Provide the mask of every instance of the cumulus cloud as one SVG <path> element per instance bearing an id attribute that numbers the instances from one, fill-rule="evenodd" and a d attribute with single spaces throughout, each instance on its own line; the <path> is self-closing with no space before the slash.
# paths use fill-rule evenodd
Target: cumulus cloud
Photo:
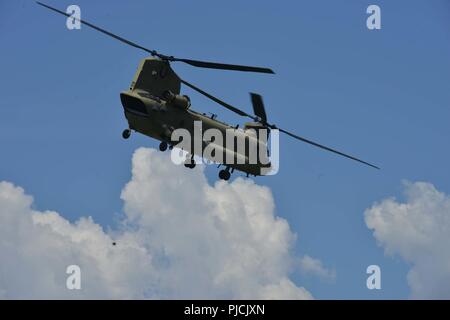
<path id="1" fill-rule="evenodd" d="M 289 275 L 294 259 L 290 251 L 295 238 L 286 220 L 274 216 L 274 202 L 270 190 L 251 181 L 238 178 L 231 183 L 219 181 L 212 186 L 208 183 L 201 168 L 190 170 L 172 164 L 168 155 L 158 153 L 151 149 L 140 148 L 135 152 L 132 162 L 132 178 L 122 191 L 125 217 L 113 231 L 106 232 L 89 217 L 83 217 L 73 224 L 56 212 L 34 210 L 33 199 L 22 189 L 8 182 L 0 182 L 0 298 L 200 298 L 311 299 L 311 293 L 291 281 Z M 81 290 L 67 290 L 66 285 L 66 267 L 73 264 L 81 267 Z"/>
<path id="2" fill-rule="evenodd" d="M 411 289 L 411 298 L 423 298 L 450 299 L 450 252 L 449 248 L 450 238 L 450 196 L 437 190 L 432 184 L 424 182 L 405 183 L 406 202 L 400 202 L 393 198 L 386 199 L 366 210 L 365 215 L 365 220 L 368 227 L 373 230 L 374 236 L 380 245 L 384 247 L 387 254 L 398 254 L 412 266 L 406 278 Z"/>
<path id="3" fill-rule="evenodd" d="M 319 277 L 321 279 L 329 281 L 334 281 L 336 277 L 336 273 L 334 269 L 328 269 L 324 267 L 322 263 L 319 259 L 313 258 L 308 255 L 304 255 L 299 261 L 301 273 L 312 275 Z"/>

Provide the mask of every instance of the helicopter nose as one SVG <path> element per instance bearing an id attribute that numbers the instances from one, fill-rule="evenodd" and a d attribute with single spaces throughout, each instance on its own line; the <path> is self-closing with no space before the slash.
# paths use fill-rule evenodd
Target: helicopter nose
<path id="1" fill-rule="evenodd" d="M 120 95 L 121 102 L 124 109 L 127 112 L 133 113 L 142 116 L 148 116 L 148 112 L 146 107 L 143 101 L 139 98 L 128 93 L 124 92 L 123 91 Z"/>

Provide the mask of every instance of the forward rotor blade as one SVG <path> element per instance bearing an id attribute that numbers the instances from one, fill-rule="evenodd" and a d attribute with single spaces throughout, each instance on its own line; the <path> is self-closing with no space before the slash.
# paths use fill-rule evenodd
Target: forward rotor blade
<path id="1" fill-rule="evenodd" d="M 144 51 L 160 58 L 171 62 L 181 62 L 197 67 L 226 70 L 243 71 L 249 72 L 268 73 L 274 73 L 271 69 L 267 68 L 237 65 L 203 61 L 187 59 L 178 58 L 161 54 L 154 50 L 149 49 L 135 43 L 110 32 L 92 24 L 86 21 L 73 16 L 63 11 L 57 9 L 38 1 L 36 1 L 37 4 L 67 17 L 72 18 L 78 21 L 83 24 L 124 43 L 131 46 Z"/>
<path id="2" fill-rule="evenodd" d="M 381 169 L 380 168 L 374 165 L 354 157 L 328 147 L 317 143 L 299 136 L 282 129 L 277 128 L 276 126 L 272 126 L 272 128 L 277 129 L 282 132 L 290 136 L 299 140 L 315 146 L 320 148 L 337 154 L 342 156 L 359 162 L 374 168 L 379 169 Z"/>
<path id="3" fill-rule="evenodd" d="M 68 13 L 64 12 L 52 7 L 38 1 L 37 0 L 37 4 L 42 6 L 53 11 L 61 14 L 67 17 L 72 18 L 87 26 L 88 26 L 96 30 L 113 38 L 133 47 L 143 50 L 148 53 L 152 55 L 158 55 L 158 54 L 155 50 L 151 50 L 141 46 L 135 43 L 125 39 L 112 33 L 94 25 L 84 20 L 74 17 Z"/>
<path id="4" fill-rule="evenodd" d="M 244 116 L 251 117 L 249 118 L 255 119 L 255 117 L 249 114 L 248 114 L 241 110 L 237 108 L 232 106 L 225 102 L 211 95 L 199 88 L 188 82 L 184 80 L 180 79 L 182 83 L 196 91 L 210 99 L 226 108 L 229 110 L 234 112 L 239 115 Z"/>
<path id="5" fill-rule="evenodd" d="M 262 123 L 265 124 L 267 123 L 267 116 L 265 110 L 264 104 L 261 95 L 254 93 L 250 93 L 251 97 L 252 104 L 253 106 L 254 114 L 260 118 Z"/>
<path id="6" fill-rule="evenodd" d="M 252 72 L 263 73 L 274 74 L 274 71 L 268 68 L 248 66 L 229 64 L 211 62 L 195 60 L 187 59 L 174 58 L 170 61 L 178 61 L 186 63 L 193 66 L 204 68 L 216 69 L 237 71 Z"/>

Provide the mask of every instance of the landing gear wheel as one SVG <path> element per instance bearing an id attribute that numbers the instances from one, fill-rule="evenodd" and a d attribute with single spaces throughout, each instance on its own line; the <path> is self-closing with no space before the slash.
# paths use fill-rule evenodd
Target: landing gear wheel
<path id="1" fill-rule="evenodd" d="M 195 168 L 196 164 L 194 160 L 192 158 L 191 160 L 187 160 L 185 164 L 183 165 L 187 168 L 188 168 L 192 169 Z"/>
<path id="2" fill-rule="evenodd" d="M 185 161 L 184 165 L 186 168 L 190 168 L 191 169 L 195 168 L 196 164 L 196 163 L 194 159 L 194 155 L 188 155 Z"/>
<path id="3" fill-rule="evenodd" d="M 167 150 L 168 146 L 168 143 L 163 141 L 164 142 L 161 142 L 159 146 L 159 150 L 163 152 Z"/>
<path id="4" fill-rule="evenodd" d="M 229 171 L 225 170 L 220 170 L 219 173 L 219 178 L 223 180 L 227 181 L 229 180 L 231 175 Z"/>
<path id="5" fill-rule="evenodd" d="M 124 139 L 128 139 L 131 135 L 131 131 L 130 129 L 126 129 L 122 132 L 122 136 Z"/>

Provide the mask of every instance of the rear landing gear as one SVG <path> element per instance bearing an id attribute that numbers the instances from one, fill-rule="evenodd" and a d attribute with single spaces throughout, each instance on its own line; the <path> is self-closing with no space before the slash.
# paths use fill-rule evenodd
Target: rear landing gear
<path id="1" fill-rule="evenodd" d="M 193 154 L 190 158 L 186 159 L 186 160 L 184 164 L 185 167 L 188 168 L 192 169 L 195 168 L 196 164 L 195 159 L 194 161 L 194 157 Z"/>
<path id="2" fill-rule="evenodd" d="M 224 170 L 220 170 L 219 173 L 219 178 L 225 181 L 228 181 L 230 179 L 231 175 L 229 170 L 228 168 Z"/>
<path id="3" fill-rule="evenodd" d="M 164 142 L 161 142 L 159 146 L 159 150 L 162 152 L 166 151 L 168 147 L 168 143 L 163 141 Z"/>
<path id="4" fill-rule="evenodd" d="M 122 136 L 124 139 L 128 139 L 131 135 L 131 131 L 130 129 L 126 129 L 122 132 Z"/>
<path id="5" fill-rule="evenodd" d="M 191 169 L 195 168 L 196 164 L 194 160 L 193 159 L 191 160 L 187 160 L 185 164 L 184 162 L 184 166 L 187 168 L 190 168 Z"/>

